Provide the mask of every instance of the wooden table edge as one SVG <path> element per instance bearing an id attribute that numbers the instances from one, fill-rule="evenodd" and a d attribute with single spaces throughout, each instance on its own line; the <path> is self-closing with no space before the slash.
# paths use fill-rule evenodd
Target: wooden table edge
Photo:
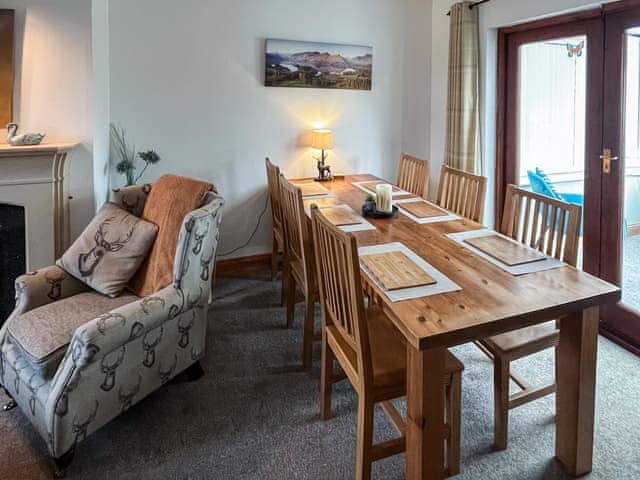
<path id="1" fill-rule="evenodd" d="M 468 327 L 464 332 L 456 331 L 431 337 L 419 339 L 413 338 L 403 326 L 402 322 L 394 318 L 392 312 L 386 310 L 383 304 L 383 309 L 393 323 L 402 333 L 409 347 L 419 350 L 441 347 L 447 348 L 471 342 L 479 338 L 478 331 L 484 332 L 489 331 L 483 338 L 549 321 L 584 310 L 591 307 L 617 303 L 621 298 L 621 290 L 617 287 L 595 296 L 579 299 L 573 302 L 550 307 L 542 310 L 535 310 L 525 315 L 521 315 L 505 317 L 490 323 L 480 323 L 476 326 Z"/>

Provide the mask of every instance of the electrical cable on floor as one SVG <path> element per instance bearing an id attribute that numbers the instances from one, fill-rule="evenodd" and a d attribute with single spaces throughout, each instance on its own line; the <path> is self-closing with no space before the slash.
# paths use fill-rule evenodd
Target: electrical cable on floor
<path id="1" fill-rule="evenodd" d="M 230 255 L 245 247 L 249 245 L 252 240 L 257 232 L 261 223 L 262 218 L 266 212 L 269 202 L 269 195 L 267 194 L 264 207 L 259 215 L 257 222 L 254 228 L 247 241 L 241 245 L 229 251 L 225 252 L 219 254 L 218 257 L 222 257 Z"/>

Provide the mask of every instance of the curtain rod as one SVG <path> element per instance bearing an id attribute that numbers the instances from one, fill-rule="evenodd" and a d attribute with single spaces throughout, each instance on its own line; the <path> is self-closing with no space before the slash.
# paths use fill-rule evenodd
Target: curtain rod
<path id="1" fill-rule="evenodd" d="M 476 6 L 486 3 L 491 0 L 480 0 L 476 2 L 471 4 L 468 9 L 472 9 Z M 445 15 L 449 16 L 451 15 L 451 11 L 450 11 Z"/>

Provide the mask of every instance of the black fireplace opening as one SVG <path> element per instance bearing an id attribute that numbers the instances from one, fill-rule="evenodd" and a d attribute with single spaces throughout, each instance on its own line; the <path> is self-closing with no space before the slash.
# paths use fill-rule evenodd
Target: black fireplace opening
<path id="1" fill-rule="evenodd" d="M 0 327 L 13 310 L 15 303 L 15 292 L 14 283 L 15 279 L 26 271 L 26 245 L 25 222 L 25 211 L 24 207 L 7 204 L 0 204 Z"/>

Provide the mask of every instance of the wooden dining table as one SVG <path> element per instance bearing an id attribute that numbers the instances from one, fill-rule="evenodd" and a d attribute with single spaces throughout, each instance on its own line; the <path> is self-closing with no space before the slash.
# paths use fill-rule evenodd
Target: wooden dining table
<path id="1" fill-rule="evenodd" d="M 411 479 L 440 479 L 445 477 L 444 442 L 447 432 L 444 416 L 444 390 L 443 382 L 446 348 L 559 318 L 560 337 L 557 361 L 556 425 L 555 456 L 571 476 L 581 476 L 591 471 L 594 431 L 597 341 L 600 305 L 620 301 L 619 288 L 571 266 L 567 266 L 516 276 L 507 272 L 449 238 L 445 234 L 487 228 L 466 219 L 424 224 L 420 224 L 399 212 L 394 219 L 367 219 L 376 229 L 353 232 L 360 247 L 393 242 L 402 243 L 462 288 L 458 291 L 393 302 L 384 293 L 364 272 L 362 276 L 367 288 L 372 290 L 388 317 L 405 337 L 407 345 L 407 393 L 406 478 Z M 335 196 L 304 199 L 305 206 L 316 205 L 347 204 L 359 213 L 367 194 L 352 183 L 381 180 L 373 175 L 352 175 L 321 184 Z M 294 184 L 312 179 L 297 179 Z"/>

